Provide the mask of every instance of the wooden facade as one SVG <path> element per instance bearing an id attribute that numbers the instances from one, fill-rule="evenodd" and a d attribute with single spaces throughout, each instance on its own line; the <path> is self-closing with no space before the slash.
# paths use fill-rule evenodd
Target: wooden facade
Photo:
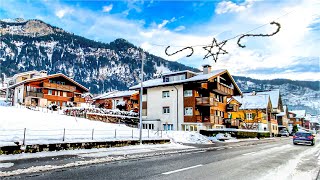
<path id="1" fill-rule="evenodd" d="M 52 104 L 55 104 L 62 107 L 69 105 L 75 106 L 79 106 L 86 101 L 81 95 L 88 92 L 88 89 L 79 84 L 73 80 L 62 74 L 55 74 L 53 75 L 49 75 L 37 78 L 27 79 L 23 81 L 18 82 L 14 87 L 15 88 L 23 86 L 23 97 L 22 102 L 19 98 L 19 103 L 27 105 L 46 107 Z M 21 89 L 18 90 L 21 91 Z"/>
<path id="2" fill-rule="evenodd" d="M 221 127 L 225 126 L 225 119 L 228 118 L 227 109 L 227 98 L 232 96 L 241 94 L 241 92 L 235 88 L 231 88 L 237 86 L 232 80 L 229 74 L 226 72 L 212 77 L 205 81 L 195 82 L 184 84 L 183 88 L 185 92 L 187 90 L 192 91 L 192 96 L 184 97 L 184 108 L 192 107 L 193 111 L 192 116 L 184 116 L 184 122 L 191 123 L 202 123 L 208 128 L 214 128 Z M 224 81 L 222 84 L 222 78 Z"/>

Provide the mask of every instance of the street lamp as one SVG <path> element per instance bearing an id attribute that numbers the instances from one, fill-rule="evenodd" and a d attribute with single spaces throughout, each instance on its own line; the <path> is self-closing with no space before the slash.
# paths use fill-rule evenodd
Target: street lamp
<path id="1" fill-rule="evenodd" d="M 145 57 L 144 52 L 142 49 L 141 60 L 141 75 L 140 84 L 141 82 L 140 91 L 140 101 L 139 116 L 139 125 L 140 133 L 139 137 L 140 145 L 142 145 L 142 105 L 143 91 L 143 87 L 144 73 L 143 75 L 144 71 L 143 69 L 144 65 L 144 61 Z"/>

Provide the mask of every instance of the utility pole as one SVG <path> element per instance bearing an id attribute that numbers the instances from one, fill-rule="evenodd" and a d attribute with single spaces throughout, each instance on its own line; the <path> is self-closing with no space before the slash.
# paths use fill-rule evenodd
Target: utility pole
<path id="1" fill-rule="evenodd" d="M 144 73 L 144 69 L 143 71 L 144 65 L 144 61 L 145 57 L 144 52 L 142 49 L 141 60 L 141 77 L 140 81 L 141 85 L 140 90 L 140 97 L 139 118 L 139 123 L 140 133 L 139 137 L 140 145 L 142 145 L 142 103 L 143 93 L 143 89 Z"/>

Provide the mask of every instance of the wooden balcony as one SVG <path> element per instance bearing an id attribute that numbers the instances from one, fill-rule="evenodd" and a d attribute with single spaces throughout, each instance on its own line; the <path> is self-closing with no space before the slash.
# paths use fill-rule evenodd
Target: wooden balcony
<path id="1" fill-rule="evenodd" d="M 234 90 L 230 87 L 226 85 L 221 83 L 215 82 L 213 88 L 213 90 L 221 94 L 226 95 L 234 95 Z"/>
<path id="2" fill-rule="evenodd" d="M 44 88 L 47 88 L 60 90 L 73 92 L 76 91 L 76 87 L 74 86 L 65 85 L 50 83 L 44 82 L 43 85 Z"/>
<path id="3" fill-rule="evenodd" d="M 42 93 L 37 92 L 33 92 L 27 91 L 26 96 L 29 97 L 27 96 L 36 97 L 43 98 L 44 96 L 44 94 Z"/>
<path id="4" fill-rule="evenodd" d="M 223 118 L 218 116 L 211 115 L 210 118 L 210 122 L 216 124 L 223 124 Z"/>
<path id="5" fill-rule="evenodd" d="M 50 101 L 70 101 L 71 97 L 66 97 L 60 96 L 50 95 L 44 94 L 44 98 L 49 100 Z"/>
<path id="6" fill-rule="evenodd" d="M 196 105 L 201 106 L 218 106 L 218 102 L 213 99 L 215 98 L 211 97 L 196 97 Z"/>
<path id="7" fill-rule="evenodd" d="M 223 118 L 221 117 L 210 115 L 212 116 L 205 116 L 197 115 L 196 118 L 197 122 L 208 122 L 216 124 L 223 124 Z"/>
<path id="8" fill-rule="evenodd" d="M 73 102 L 84 103 L 85 102 L 85 98 L 78 97 L 74 97 L 73 100 Z"/>

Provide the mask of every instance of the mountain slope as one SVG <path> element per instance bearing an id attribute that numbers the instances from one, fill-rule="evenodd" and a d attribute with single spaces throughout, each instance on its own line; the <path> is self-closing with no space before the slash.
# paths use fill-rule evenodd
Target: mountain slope
<path id="1" fill-rule="evenodd" d="M 289 110 L 306 109 L 308 113 L 316 114 L 320 114 L 320 81 L 294 81 L 285 79 L 263 80 L 258 80 L 250 78 L 244 77 L 239 77 L 235 76 L 234 78 L 242 91 L 253 91 L 253 90 L 257 91 L 275 89 L 279 89 L 282 96 L 283 104 L 289 106 Z"/>
<path id="2" fill-rule="evenodd" d="M 25 21 L 21 19 L 12 21 L 0 21 L 0 32 L 2 35 L 0 41 L 0 56 L 6 61 L 1 61 L 0 71 L 11 77 L 15 73 L 33 70 L 47 70 L 49 74 L 61 72 L 73 78 L 85 86 L 89 88 L 92 93 L 101 93 L 102 91 L 119 90 L 123 90 L 135 84 L 139 81 L 139 77 L 141 64 L 142 50 L 122 38 L 109 43 L 98 42 L 67 32 L 60 28 L 49 25 L 39 20 L 31 20 Z M 261 90 L 279 88 L 283 96 L 284 104 L 289 105 L 291 109 L 296 108 L 303 108 L 313 113 L 319 113 L 320 105 L 319 81 L 315 82 L 305 81 L 293 81 L 281 79 L 277 80 L 257 80 L 249 78 L 234 76 L 235 80 L 243 91 Z M 185 70 L 199 71 L 199 70 L 176 62 L 172 62 L 145 52 L 144 51 L 145 59 L 145 79 L 150 79 L 163 72 Z"/>
<path id="3" fill-rule="evenodd" d="M 123 39 L 118 39 L 108 44 L 94 41 L 69 33 L 38 20 L 30 20 L 19 22 L 8 22 L 0 21 L 2 36 L 2 44 L 0 54 L 5 56 L 6 61 L 2 62 L 1 71 L 10 76 L 16 73 L 35 69 L 39 70 L 43 69 L 47 70 L 50 74 L 60 72 L 72 77 L 85 86 L 89 87 L 91 92 L 97 93 L 103 90 L 111 90 L 116 89 L 123 90 L 139 81 L 139 77 L 141 64 L 142 50 Z M 145 52 L 145 63 L 144 70 L 146 79 L 150 79 L 155 75 L 165 71 L 175 71 L 188 69 L 195 71 L 199 70 L 175 62 L 171 62 Z"/>

